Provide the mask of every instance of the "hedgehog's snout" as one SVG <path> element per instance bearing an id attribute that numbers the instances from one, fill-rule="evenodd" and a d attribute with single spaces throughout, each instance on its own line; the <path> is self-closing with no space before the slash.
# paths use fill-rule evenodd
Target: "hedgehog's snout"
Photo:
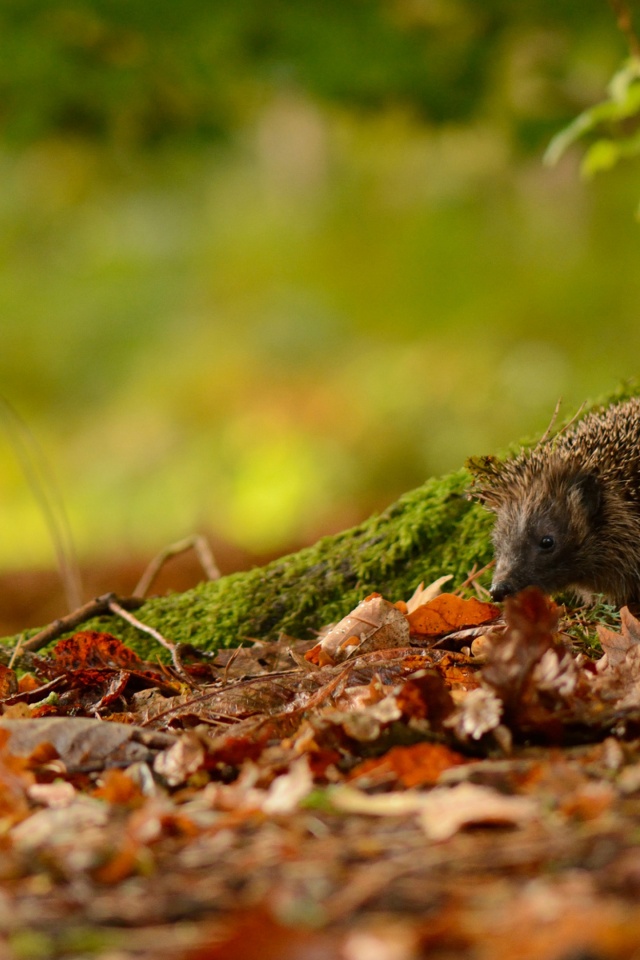
<path id="1" fill-rule="evenodd" d="M 493 582 L 490 589 L 490 594 L 493 601 L 498 602 L 503 601 L 506 597 L 510 596 L 516 592 L 514 585 L 508 580 L 500 580 L 502 581 Z"/>

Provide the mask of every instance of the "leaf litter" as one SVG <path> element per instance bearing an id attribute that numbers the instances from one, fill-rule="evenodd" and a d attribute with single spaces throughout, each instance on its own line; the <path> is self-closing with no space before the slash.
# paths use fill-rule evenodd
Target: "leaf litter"
<path id="1" fill-rule="evenodd" d="M 144 661 L 111 635 L 82 631 L 29 659 L 29 674 L 5 667 L 0 672 L 0 932 L 0 960 L 47 957 L 125 960 L 177 957 L 186 960 L 296 958 L 312 960 L 398 960 L 509 957 L 558 960 L 581 956 L 617 960 L 640 955 L 640 920 L 635 907 L 640 887 L 640 622 L 624 607 L 619 632 L 597 625 L 602 656 L 591 654 L 560 632 L 561 609 L 533 588 L 505 602 L 504 608 L 440 591 L 440 582 L 403 603 L 372 595 L 315 642 L 288 638 L 219 652 L 212 661 L 184 657 L 179 666 Z"/>

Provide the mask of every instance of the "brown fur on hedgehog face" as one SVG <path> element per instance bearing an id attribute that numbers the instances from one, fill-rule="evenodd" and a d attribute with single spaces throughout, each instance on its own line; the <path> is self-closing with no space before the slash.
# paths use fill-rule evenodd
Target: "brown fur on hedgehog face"
<path id="1" fill-rule="evenodd" d="M 589 589 L 591 565 L 590 557 L 596 548 L 597 531 L 601 524 L 603 508 L 601 491 L 597 477 L 591 473 L 571 470 L 532 477 L 523 499 L 507 498 L 495 505 L 496 519 L 493 535 L 496 565 L 491 590 L 492 598 L 499 601 L 531 584 L 537 586 L 546 593 L 554 593 L 568 588 Z"/>
<path id="2" fill-rule="evenodd" d="M 497 515 L 493 537 L 496 565 L 492 588 L 496 600 L 535 584 L 548 594 L 570 589 L 586 599 L 599 592 L 617 606 L 640 601 L 640 400 L 639 396 L 588 415 L 575 426 L 504 462 L 488 456 L 468 462 L 475 481 L 471 493 Z"/>
<path id="3" fill-rule="evenodd" d="M 494 533 L 496 567 L 492 588 L 495 600 L 535 584 L 548 594 L 569 588 L 586 597 L 599 592 L 616 605 L 640 601 L 640 397 L 635 397 L 602 410 L 591 412 L 573 427 L 504 462 L 488 457 L 472 460 L 467 463 L 475 479 L 472 494 L 497 515 Z"/>

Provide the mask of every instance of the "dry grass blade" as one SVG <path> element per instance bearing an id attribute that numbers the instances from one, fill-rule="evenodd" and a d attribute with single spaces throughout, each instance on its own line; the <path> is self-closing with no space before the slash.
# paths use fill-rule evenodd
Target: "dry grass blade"
<path id="1" fill-rule="evenodd" d="M 54 549 L 58 569 L 63 586 L 69 611 L 77 609 L 81 603 L 82 596 L 80 575 L 70 526 L 63 501 L 53 479 L 53 473 L 30 429 L 7 399 L 0 395 L 0 412 L 10 443 L 41 512 L 49 532 Z"/>

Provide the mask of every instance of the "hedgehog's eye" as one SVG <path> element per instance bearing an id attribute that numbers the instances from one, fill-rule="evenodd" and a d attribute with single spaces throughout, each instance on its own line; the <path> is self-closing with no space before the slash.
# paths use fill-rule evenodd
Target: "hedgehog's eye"
<path id="1" fill-rule="evenodd" d="M 555 539 L 551 536 L 547 535 L 542 537 L 539 543 L 540 548 L 545 551 L 549 551 L 553 549 L 555 545 Z"/>

